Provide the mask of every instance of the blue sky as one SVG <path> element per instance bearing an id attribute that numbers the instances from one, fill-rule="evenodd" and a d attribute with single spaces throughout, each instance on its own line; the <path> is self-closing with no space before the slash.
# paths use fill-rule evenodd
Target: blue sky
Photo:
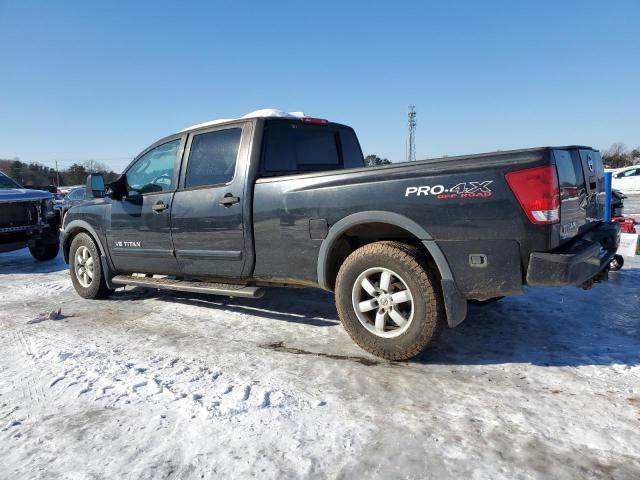
<path id="1" fill-rule="evenodd" d="M 216 118 L 237 116 L 262 107 L 296 110 L 354 126 L 365 151 L 399 161 L 405 158 L 407 105 L 416 105 L 418 116 L 416 144 L 418 158 L 544 145 L 585 144 L 603 149 L 619 141 L 633 147 L 640 145 L 640 1 L 482 1 L 350 2 L 344 1 L 94 2 L 47 2 L 0 0 L 0 158 L 14 158 L 51 164 L 57 158 L 62 166 L 88 159 L 98 159 L 118 171 L 151 142 L 186 126 Z"/>

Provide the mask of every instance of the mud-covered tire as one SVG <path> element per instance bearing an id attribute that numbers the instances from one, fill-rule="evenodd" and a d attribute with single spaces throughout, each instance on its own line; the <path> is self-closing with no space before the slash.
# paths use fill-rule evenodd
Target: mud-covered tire
<path id="1" fill-rule="evenodd" d="M 99 299 L 104 298 L 111 294 L 113 290 L 107 287 L 100 259 L 100 254 L 97 246 L 91 236 L 85 233 L 80 233 L 73 238 L 69 252 L 69 259 L 70 273 L 73 285 L 76 291 L 81 297 L 89 299 Z M 86 281 L 89 277 L 78 273 L 78 255 L 86 252 L 86 257 L 91 258 L 92 270 L 90 281 Z M 86 258 L 83 262 L 87 263 Z"/>
<path id="2" fill-rule="evenodd" d="M 336 305 L 339 317 L 345 329 L 353 340 L 362 348 L 373 355 L 390 360 L 404 360 L 414 357 L 424 350 L 430 342 L 436 338 L 446 322 L 446 318 L 438 274 L 428 267 L 417 248 L 400 242 L 382 241 L 363 246 L 350 254 L 340 267 L 336 281 L 335 292 Z M 380 337 L 377 326 L 365 325 L 357 312 L 356 288 L 365 274 L 379 270 L 393 272 L 405 289 L 410 291 L 412 306 L 412 315 L 404 330 L 400 329 L 398 336 L 388 338 Z"/>
<path id="3" fill-rule="evenodd" d="M 48 261 L 54 259 L 58 255 L 59 249 L 59 242 L 54 243 L 50 244 L 43 244 L 38 242 L 33 246 L 29 246 L 29 250 L 32 256 L 38 261 Z"/>

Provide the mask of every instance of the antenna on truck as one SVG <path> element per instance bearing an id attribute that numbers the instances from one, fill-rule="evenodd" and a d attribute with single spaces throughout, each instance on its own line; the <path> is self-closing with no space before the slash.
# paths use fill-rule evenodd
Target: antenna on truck
<path id="1" fill-rule="evenodd" d="M 407 162 L 416 161 L 415 142 L 416 119 L 416 115 L 415 106 L 412 105 L 408 107 L 408 126 L 409 134 L 408 141 L 407 158 Z"/>

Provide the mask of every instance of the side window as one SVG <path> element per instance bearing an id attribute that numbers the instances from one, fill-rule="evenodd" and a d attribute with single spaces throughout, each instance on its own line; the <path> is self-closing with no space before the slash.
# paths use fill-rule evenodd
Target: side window
<path id="1" fill-rule="evenodd" d="M 185 178 L 185 188 L 228 183 L 233 179 L 242 132 L 242 128 L 232 128 L 217 131 L 194 135 L 191 145 Z"/>
<path id="2" fill-rule="evenodd" d="M 266 127 L 263 154 L 263 171 L 268 175 L 272 175 L 303 172 L 309 172 L 338 169 L 343 166 L 338 151 L 338 136 L 335 129 L 322 126 L 306 125 L 296 122 L 271 121 Z"/>
<path id="3" fill-rule="evenodd" d="M 136 161 L 126 172 L 127 190 L 137 192 L 141 194 L 148 193 L 166 191 L 174 188 L 174 173 L 176 157 L 180 144 L 181 139 L 177 139 L 156 147 L 145 154 Z"/>

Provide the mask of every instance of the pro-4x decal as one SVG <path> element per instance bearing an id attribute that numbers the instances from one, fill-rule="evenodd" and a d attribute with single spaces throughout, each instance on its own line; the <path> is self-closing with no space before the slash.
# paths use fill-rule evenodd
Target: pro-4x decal
<path id="1" fill-rule="evenodd" d="M 432 196 L 439 199 L 489 197 L 493 194 L 490 185 L 494 182 L 490 180 L 484 181 L 476 181 L 462 182 L 448 188 L 443 185 L 428 185 L 407 187 L 405 193 L 405 197 L 414 196 Z"/>

